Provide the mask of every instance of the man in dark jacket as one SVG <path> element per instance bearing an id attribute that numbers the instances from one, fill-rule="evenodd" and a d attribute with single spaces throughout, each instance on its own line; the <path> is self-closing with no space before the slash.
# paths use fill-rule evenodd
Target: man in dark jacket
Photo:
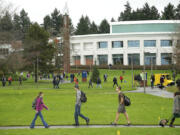
<path id="1" fill-rule="evenodd" d="M 6 78 L 3 74 L 2 81 L 2 86 L 5 87 L 6 83 Z"/>
<path id="2" fill-rule="evenodd" d="M 113 79 L 113 84 L 114 82 L 113 87 L 113 89 L 115 84 L 118 88 L 117 78 L 115 76 Z"/>

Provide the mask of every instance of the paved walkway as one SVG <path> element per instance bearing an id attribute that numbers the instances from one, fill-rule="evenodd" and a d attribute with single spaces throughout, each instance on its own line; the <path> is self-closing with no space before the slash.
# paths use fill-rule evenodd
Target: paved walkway
<path id="1" fill-rule="evenodd" d="M 158 88 L 155 88 L 151 89 L 151 87 L 146 87 L 145 91 L 148 95 L 149 94 L 156 96 L 167 98 L 173 98 L 173 93 L 166 91 L 165 88 L 162 90 Z M 144 93 L 144 88 L 142 87 L 138 87 L 140 88 L 136 88 L 138 89 L 133 91 L 129 91 L 126 93 Z"/>
<path id="2" fill-rule="evenodd" d="M 53 129 L 57 129 L 72 128 L 126 128 L 124 127 L 129 128 L 161 128 L 160 126 L 156 125 L 130 125 L 132 126 L 118 125 L 115 126 L 111 125 L 91 125 L 85 126 L 87 125 L 75 126 L 62 125 L 59 125 L 55 126 L 51 126 L 48 128 Z M 9 126 L 5 127 L 0 127 L 0 130 L 17 129 L 29 129 L 29 126 Z M 35 126 L 35 128 L 44 128 L 44 126 Z M 175 126 L 175 128 L 180 128 L 180 126 Z M 165 126 L 165 128 L 169 128 L 169 126 Z"/>

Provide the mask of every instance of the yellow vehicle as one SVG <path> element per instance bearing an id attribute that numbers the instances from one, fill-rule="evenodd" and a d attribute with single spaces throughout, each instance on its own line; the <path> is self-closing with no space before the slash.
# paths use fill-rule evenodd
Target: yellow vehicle
<path id="1" fill-rule="evenodd" d="M 160 85 L 160 80 L 161 76 L 164 76 L 164 81 L 163 86 L 171 86 L 175 84 L 176 83 L 172 80 L 171 79 L 170 75 L 166 73 L 162 74 L 154 74 L 155 78 L 154 86 L 155 85 Z"/>

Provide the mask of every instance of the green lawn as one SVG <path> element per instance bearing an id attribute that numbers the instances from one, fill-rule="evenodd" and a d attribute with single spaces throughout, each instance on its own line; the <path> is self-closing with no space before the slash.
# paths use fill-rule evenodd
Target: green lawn
<path id="1" fill-rule="evenodd" d="M 37 129 L 29 130 L 31 129 L 9 130 L 0 130 L 0 134 L 5 135 L 179 135 L 180 129 L 164 128 L 76 128 L 74 129 Z M 121 134 L 118 134 L 119 133 Z"/>
<path id="2" fill-rule="evenodd" d="M 44 100 L 45 104 L 49 107 L 49 111 L 44 110 L 43 113 L 45 119 L 49 125 L 70 125 L 74 123 L 75 92 L 74 87 L 73 89 L 74 84 L 62 84 L 60 89 L 53 89 L 52 86 L 51 81 L 41 81 L 35 85 L 31 79 L 23 83 L 23 86 L 18 86 L 17 82 L 13 82 L 13 86 L 8 86 L 4 88 L 0 87 L 0 126 L 17 125 L 30 125 L 31 122 L 36 112 L 31 108 L 32 102 L 39 92 L 42 91 L 44 92 Z M 102 84 L 102 88 L 92 88 L 88 89 L 88 83 L 84 83 L 80 82 L 80 87 L 86 94 L 88 98 L 88 102 L 82 105 L 82 113 L 90 118 L 90 124 L 110 124 L 110 122 L 114 121 L 116 111 L 118 106 L 117 95 L 114 88 L 112 88 L 113 83 L 112 82 L 113 77 L 115 76 L 119 77 L 123 72 L 116 70 L 101 70 L 101 78 L 103 78 L 103 74 L 106 73 L 108 74 L 108 82 Z M 170 99 L 158 97 L 141 93 L 128 93 L 127 96 L 131 98 L 132 104 L 130 107 L 127 107 L 127 111 L 131 120 L 132 124 L 150 124 L 157 125 L 160 118 L 170 118 L 172 111 L 173 99 Z M 62 134 L 72 134 L 70 133 L 78 134 L 80 130 L 80 134 L 116 134 L 117 128 L 110 129 L 55 129 L 47 129 L 49 130 L 38 129 L 27 132 L 26 135 L 35 133 L 36 132 L 40 134 L 49 134 L 53 133 Z M 171 130 L 175 135 L 179 129 L 174 130 L 170 129 L 151 129 L 121 128 L 122 134 L 139 134 L 148 133 L 145 135 L 157 134 L 159 131 L 166 135 L 171 133 Z M 124 79 L 128 82 L 121 84 L 123 91 L 136 89 L 131 87 L 131 71 L 125 71 Z M 26 133 L 27 130 L 0 130 L 0 135 L 2 131 L 2 133 L 13 134 L 13 135 Z M 119 124 L 126 124 L 126 121 L 123 115 L 120 116 Z M 175 121 L 175 125 L 180 125 L 180 118 Z M 42 125 L 42 124 L 39 118 L 36 123 L 38 125 Z M 80 124 L 85 124 L 84 120 L 80 119 Z M 134 73 L 138 73 L 142 71 L 136 71 Z M 162 73 L 167 71 L 158 71 Z M 149 76 L 150 71 L 148 71 Z"/>

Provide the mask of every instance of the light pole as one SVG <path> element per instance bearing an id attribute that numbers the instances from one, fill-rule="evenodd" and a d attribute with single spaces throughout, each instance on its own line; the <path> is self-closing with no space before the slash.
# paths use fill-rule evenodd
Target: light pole
<path id="1" fill-rule="evenodd" d="M 143 77 L 144 81 L 143 79 L 144 83 L 144 95 L 146 92 L 145 79 L 145 51 L 144 53 L 144 69 L 143 73 L 144 71 L 143 75 L 144 73 Z"/>
<path id="2" fill-rule="evenodd" d="M 134 79 L 133 74 L 133 53 L 131 56 L 131 61 L 132 73 L 132 89 L 133 87 L 133 77 Z"/>

